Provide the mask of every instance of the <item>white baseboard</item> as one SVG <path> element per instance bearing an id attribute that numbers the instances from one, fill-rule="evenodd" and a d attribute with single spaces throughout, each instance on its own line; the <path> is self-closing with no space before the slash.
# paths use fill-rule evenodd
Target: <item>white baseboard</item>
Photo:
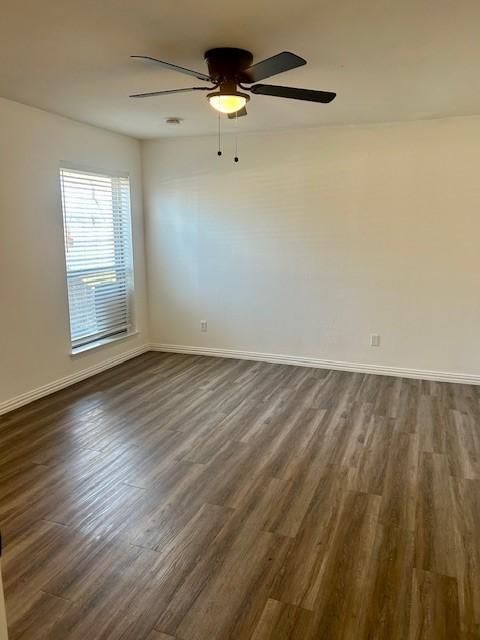
<path id="1" fill-rule="evenodd" d="M 47 395 L 76 383 L 122 363 L 127 360 L 142 354 L 150 350 L 149 344 L 146 344 L 139 347 L 132 349 L 112 358 L 110 358 L 96 365 L 87 368 L 32 390 L 0 403 L 0 415 L 6 413 Z"/>
<path id="2" fill-rule="evenodd" d="M 152 351 L 170 352 L 219 357 L 251 360 L 282 364 L 364 373 L 416 379 L 480 385 L 480 375 L 402 368 L 383 365 L 366 364 L 329 360 L 307 357 L 302 357 L 225 349 L 153 343 L 149 345 Z"/>
<path id="3" fill-rule="evenodd" d="M 204 347 L 151 343 L 135 348 L 95 365 L 0 403 L 0 415 L 8 412 L 90 377 L 130 359 L 149 351 L 169 352 L 237 359 L 241 359 L 308 367 L 383 375 L 408 378 L 466 384 L 480 385 L 480 375 L 402 368 L 383 365 L 364 364 L 304 357 Z"/>

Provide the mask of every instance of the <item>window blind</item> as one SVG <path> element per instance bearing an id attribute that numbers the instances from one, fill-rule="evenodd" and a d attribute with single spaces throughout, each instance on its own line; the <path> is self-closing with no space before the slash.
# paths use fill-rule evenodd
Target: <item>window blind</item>
<path id="1" fill-rule="evenodd" d="M 131 330 L 131 315 L 133 288 L 130 203 L 130 189 L 128 176 L 108 175 L 61 168 L 60 173 L 64 226 L 65 248 L 71 339 L 72 348 L 83 346 L 108 337 L 119 336 Z"/>

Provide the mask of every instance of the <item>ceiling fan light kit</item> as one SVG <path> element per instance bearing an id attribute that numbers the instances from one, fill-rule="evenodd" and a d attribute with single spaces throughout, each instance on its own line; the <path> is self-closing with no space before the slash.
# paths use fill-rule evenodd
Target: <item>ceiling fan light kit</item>
<path id="1" fill-rule="evenodd" d="M 236 91 L 230 91 L 222 89 L 222 90 L 208 94 L 207 97 L 211 106 L 218 111 L 225 114 L 234 114 L 243 109 L 248 101 L 250 100 L 250 96 L 244 93 Z"/>

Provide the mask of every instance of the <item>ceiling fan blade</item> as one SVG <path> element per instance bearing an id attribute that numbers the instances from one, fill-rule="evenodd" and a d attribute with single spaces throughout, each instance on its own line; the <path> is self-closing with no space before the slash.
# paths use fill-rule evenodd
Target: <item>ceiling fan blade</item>
<path id="1" fill-rule="evenodd" d="M 257 84 L 250 87 L 250 91 L 255 94 L 259 94 L 285 98 L 323 103 L 329 103 L 336 97 L 336 93 L 290 87 L 261 84 Z"/>
<path id="2" fill-rule="evenodd" d="M 203 91 L 212 90 L 212 87 L 193 87 L 189 88 L 184 88 L 151 92 L 138 94 L 134 94 L 129 96 L 131 98 L 144 98 L 172 94 L 184 92 L 199 91 Z"/>
<path id="3" fill-rule="evenodd" d="M 237 112 L 228 114 L 228 118 L 231 119 L 235 119 L 238 117 L 242 117 L 247 115 L 247 109 L 244 107 L 238 111 Z"/>
<path id="4" fill-rule="evenodd" d="M 240 82 L 251 83 L 257 82 L 264 79 L 298 67 L 306 64 L 306 60 L 291 52 L 285 51 L 266 59 L 251 66 L 240 74 Z"/>
<path id="5" fill-rule="evenodd" d="M 211 80 L 209 76 L 205 74 L 192 70 L 167 62 L 148 56 L 132 55 L 131 58 L 151 63 L 152 62 L 161 65 L 165 67 L 179 72 L 185 74 L 192 76 L 200 80 L 206 81 L 210 82 Z"/>

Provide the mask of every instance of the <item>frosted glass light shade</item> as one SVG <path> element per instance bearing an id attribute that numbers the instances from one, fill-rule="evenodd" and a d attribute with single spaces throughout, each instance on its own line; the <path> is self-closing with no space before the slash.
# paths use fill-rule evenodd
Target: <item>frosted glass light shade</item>
<path id="1" fill-rule="evenodd" d="M 209 95 L 208 98 L 210 103 L 213 108 L 222 113 L 229 114 L 234 113 L 245 107 L 247 100 L 247 96 L 239 93 L 237 94 L 229 94 L 215 93 Z"/>

